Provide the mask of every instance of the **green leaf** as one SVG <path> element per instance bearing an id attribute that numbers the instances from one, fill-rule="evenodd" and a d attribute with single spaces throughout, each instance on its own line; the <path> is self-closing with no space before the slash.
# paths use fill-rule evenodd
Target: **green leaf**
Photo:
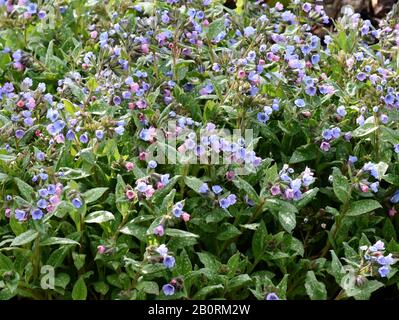
<path id="1" fill-rule="evenodd" d="M 36 231 L 31 229 L 27 231 L 14 238 L 11 244 L 11 246 L 19 246 L 24 245 L 31 242 L 31 241 L 35 240 L 39 233 Z"/>
<path id="2" fill-rule="evenodd" d="M 232 290 L 236 289 L 249 285 L 252 281 L 248 274 L 242 274 L 240 275 L 233 277 L 235 278 L 230 279 L 227 285 L 228 290 Z"/>
<path id="3" fill-rule="evenodd" d="M 141 290 L 146 293 L 148 294 L 159 295 L 159 287 L 157 283 L 153 281 L 141 281 L 136 285 L 137 290 Z"/>
<path id="4" fill-rule="evenodd" d="M 91 92 L 95 91 L 98 86 L 98 84 L 95 78 L 93 77 L 92 77 L 87 81 L 87 86 L 88 88 Z"/>
<path id="5" fill-rule="evenodd" d="M 99 187 L 97 188 L 91 189 L 87 191 L 83 194 L 83 197 L 87 205 L 88 204 L 94 202 L 102 196 L 108 189 L 107 187 Z"/>
<path id="6" fill-rule="evenodd" d="M 165 233 L 167 235 L 172 237 L 176 237 L 191 238 L 191 237 L 198 238 L 199 236 L 193 233 L 181 230 L 180 229 L 166 228 Z"/>
<path id="7" fill-rule="evenodd" d="M 193 298 L 195 300 L 199 300 L 204 299 L 211 293 L 218 290 L 223 290 L 224 288 L 225 287 L 221 284 L 217 284 L 219 285 L 215 285 L 207 286 L 203 288 L 196 293 Z"/>
<path id="8" fill-rule="evenodd" d="M 147 228 L 138 224 L 133 221 L 132 221 L 128 223 L 123 227 L 120 230 L 121 233 L 134 236 L 135 237 L 141 241 L 146 241 L 146 234 Z"/>
<path id="9" fill-rule="evenodd" d="M 107 294 L 107 293 L 109 290 L 109 285 L 103 281 L 98 282 L 94 283 L 94 287 L 95 291 L 103 295 Z"/>
<path id="10" fill-rule="evenodd" d="M 75 266 L 77 270 L 79 270 L 84 266 L 85 262 L 86 254 L 79 254 L 75 252 L 72 252 L 72 256 L 74 263 Z"/>
<path id="11" fill-rule="evenodd" d="M 379 208 L 382 208 L 381 204 L 375 200 L 369 199 L 365 200 L 361 200 L 350 203 L 348 210 L 346 214 L 348 216 L 357 216 L 370 212 Z"/>
<path id="12" fill-rule="evenodd" d="M 71 239 L 58 237 L 50 237 L 40 243 L 40 246 L 59 245 L 80 245 L 79 242 L 75 241 Z"/>
<path id="13" fill-rule="evenodd" d="M 253 236 L 252 241 L 252 249 L 254 257 L 258 257 L 260 258 L 263 254 L 265 250 L 266 246 L 267 230 L 265 224 L 263 220 L 261 220 L 259 227 L 258 227 Z"/>
<path id="14" fill-rule="evenodd" d="M 93 212 L 86 216 L 85 221 L 85 223 L 101 223 L 116 219 L 115 218 L 114 215 L 111 213 L 112 212 L 100 210 L 102 211 L 97 211 Z"/>
<path id="15" fill-rule="evenodd" d="M 2 154 L 0 152 L 0 160 L 5 162 L 9 162 L 15 160 L 16 158 L 16 157 L 12 155 Z"/>
<path id="16" fill-rule="evenodd" d="M 214 20 L 213 22 L 209 24 L 207 32 L 207 35 L 210 40 L 214 39 L 218 34 L 225 30 L 224 18 L 222 18 L 220 19 Z"/>
<path id="17" fill-rule="evenodd" d="M 169 194 L 165 197 L 160 208 L 160 214 L 162 214 L 162 215 L 166 214 L 172 209 L 173 203 L 174 198 L 176 193 L 176 189 L 172 189 Z"/>
<path id="18" fill-rule="evenodd" d="M 1 253 L 0 254 L 0 270 L 8 271 L 13 270 L 14 270 L 14 265 L 10 258 Z"/>
<path id="19" fill-rule="evenodd" d="M 63 167 L 59 170 L 63 172 L 63 175 L 59 177 L 61 178 L 59 179 L 77 180 L 80 179 L 87 177 L 91 175 L 91 173 L 88 173 L 81 169 L 76 169 L 64 167 Z"/>
<path id="20" fill-rule="evenodd" d="M 333 189 L 335 194 L 339 200 L 343 203 L 344 203 L 348 201 L 350 197 L 349 191 L 350 189 L 350 185 L 347 179 L 342 174 L 339 169 L 335 168 L 334 167 L 332 176 L 333 178 Z"/>
<path id="21" fill-rule="evenodd" d="M 236 177 L 233 181 L 234 185 L 239 189 L 242 189 L 249 197 L 251 199 L 256 203 L 259 202 L 259 197 L 256 191 L 255 190 L 248 182 L 241 178 L 240 177 Z"/>
<path id="22" fill-rule="evenodd" d="M 332 275 L 333 275 L 337 283 L 340 284 L 342 279 L 345 275 L 345 271 L 342 264 L 337 256 L 333 250 L 330 250 L 330 251 L 332 258 L 331 264 L 329 269 L 328 272 Z"/>
<path id="23" fill-rule="evenodd" d="M 34 190 L 30 185 L 18 178 L 14 178 L 15 181 L 21 194 L 25 200 L 26 199 L 28 201 L 32 201 L 32 193 L 33 195 L 35 191 Z"/>
<path id="24" fill-rule="evenodd" d="M 218 233 L 216 237 L 216 239 L 223 241 L 228 240 L 237 236 L 241 234 L 241 233 L 233 224 L 227 223 L 223 223 L 219 229 L 218 228 Z"/>
<path id="25" fill-rule="evenodd" d="M 327 298 L 327 292 L 324 284 L 323 283 L 318 281 L 313 271 L 308 271 L 306 276 L 305 287 L 307 293 L 311 300 L 326 300 Z"/>
<path id="26" fill-rule="evenodd" d="M 199 194 L 200 194 L 199 190 L 200 188 L 204 183 L 203 181 L 195 177 L 185 177 L 184 180 L 186 185 L 193 190 Z"/>
<path id="27" fill-rule="evenodd" d="M 204 267 L 209 269 L 215 272 L 218 272 L 219 268 L 220 268 L 221 264 L 217 257 L 208 252 L 197 252 L 197 254 L 201 262 L 204 266 Z"/>
<path id="28" fill-rule="evenodd" d="M 352 137 L 358 138 L 363 137 L 364 137 L 377 130 L 378 128 L 379 127 L 371 123 L 369 123 L 357 128 L 353 131 L 352 132 Z"/>
<path id="29" fill-rule="evenodd" d="M 83 276 L 81 276 L 75 284 L 72 291 L 72 299 L 75 300 L 86 300 L 87 294 L 87 288 Z"/>
<path id="30" fill-rule="evenodd" d="M 319 190 L 319 188 L 314 188 L 302 194 L 302 198 L 296 203 L 296 207 L 299 209 L 303 208 L 304 207 L 312 201 L 316 196 Z"/>
<path id="31" fill-rule="evenodd" d="M 69 114 L 74 115 L 77 110 L 78 112 L 78 108 L 74 106 L 74 104 L 68 100 L 66 99 L 62 99 L 63 105 L 64 103 L 64 108 Z"/>
<path id="32" fill-rule="evenodd" d="M 280 211 L 278 215 L 280 223 L 285 230 L 290 233 L 295 227 L 296 225 L 296 216 L 294 212 L 290 211 Z"/>
<path id="33" fill-rule="evenodd" d="M 313 143 L 297 148 L 296 150 L 291 157 L 289 163 L 292 164 L 308 161 L 312 160 L 317 158 L 317 156 L 320 151 L 318 147 L 314 144 Z"/>
<path id="34" fill-rule="evenodd" d="M 127 216 L 129 206 L 128 201 L 125 195 L 126 185 L 121 175 L 117 174 L 117 182 L 115 190 L 116 202 L 116 206 L 118 210 L 122 215 L 123 217 Z"/>

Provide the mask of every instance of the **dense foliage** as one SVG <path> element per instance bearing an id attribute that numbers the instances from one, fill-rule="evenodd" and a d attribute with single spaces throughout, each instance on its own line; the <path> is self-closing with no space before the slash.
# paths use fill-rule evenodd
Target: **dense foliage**
<path id="1" fill-rule="evenodd" d="M 59 299 L 350 299 L 388 298 L 398 295 L 399 275 L 395 266 L 399 249 L 397 240 L 399 189 L 399 133 L 398 129 L 399 87 L 399 20 L 393 13 L 377 27 L 349 10 L 338 21 L 330 21 L 321 6 L 297 0 L 284 7 L 280 2 L 269 6 L 261 1 L 237 1 L 237 9 L 226 8 L 221 0 L 112 1 L 83 0 L 57 1 L 0 0 L 0 298 Z"/>

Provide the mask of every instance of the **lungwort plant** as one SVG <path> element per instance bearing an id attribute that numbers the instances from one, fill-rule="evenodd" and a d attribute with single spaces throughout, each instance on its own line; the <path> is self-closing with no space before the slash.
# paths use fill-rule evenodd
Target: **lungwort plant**
<path id="1" fill-rule="evenodd" d="M 0 299 L 268 299 L 372 299 L 398 296 L 399 277 L 395 264 L 398 260 L 399 144 L 399 23 L 396 8 L 378 27 L 349 9 L 336 21 L 330 20 L 322 6 L 298 0 L 270 5 L 263 1 L 238 1 L 237 9 L 226 8 L 223 0 L 110 1 L 52 0 L 48 1 L 0 0 Z"/>

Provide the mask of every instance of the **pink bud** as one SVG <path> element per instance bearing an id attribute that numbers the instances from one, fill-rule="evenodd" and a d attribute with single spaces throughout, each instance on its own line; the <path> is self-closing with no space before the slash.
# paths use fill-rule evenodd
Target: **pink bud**
<path id="1" fill-rule="evenodd" d="M 97 31 L 93 31 L 90 33 L 90 37 L 93 39 L 97 38 L 98 32 Z"/>
<path id="2" fill-rule="evenodd" d="M 208 26 L 209 24 L 209 22 L 206 18 L 203 22 L 203 26 Z"/>
<path id="3" fill-rule="evenodd" d="M 178 147 L 177 151 L 180 153 L 184 153 L 186 149 L 185 145 L 183 143 L 182 145 Z"/>
<path id="4" fill-rule="evenodd" d="M 5 211 L 5 216 L 8 218 L 10 218 L 11 214 L 11 209 L 10 208 L 6 208 Z"/>
<path id="5" fill-rule="evenodd" d="M 164 229 L 163 225 L 158 225 L 154 230 L 154 234 L 156 235 L 163 236 L 164 234 Z"/>
<path id="6" fill-rule="evenodd" d="M 146 152 L 142 151 L 141 153 L 140 151 L 139 158 L 142 162 L 143 161 L 146 160 L 147 154 Z"/>
<path id="7" fill-rule="evenodd" d="M 162 182 L 158 181 L 156 185 L 157 189 L 161 189 L 164 188 L 164 184 Z"/>
<path id="8" fill-rule="evenodd" d="M 49 200 L 52 205 L 57 205 L 60 201 L 60 197 L 58 195 L 54 195 L 50 197 Z"/>
<path id="9" fill-rule="evenodd" d="M 125 194 L 128 199 L 130 200 L 134 199 L 136 195 L 134 191 L 132 190 L 127 190 Z"/>
<path id="10" fill-rule="evenodd" d="M 17 103 L 17 106 L 21 108 L 24 107 L 25 104 L 23 100 L 19 100 Z"/>
<path id="11" fill-rule="evenodd" d="M 395 208 L 390 208 L 392 209 L 389 209 L 388 213 L 390 217 L 394 217 L 396 215 L 397 211 L 396 212 Z"/>
<path id="12" fill-rule="evenodd" d="M 369 190 L 369 189 L 368 185 L 362 184 L 360 186 L 361 191 L 364 192 L 368 192 Z"/>
<path id="13" fill-rule="evenodd" d="M 234 179 L 235 175 L 234 171 L 228 171 L 225 176 L 227 177 L 225 178 L 229 181 L 232 181 Z"/>
<path id="14" fill-rule="evenodd" d="M 131 101 L 128 105 L 128 108 L 132 110 L 135 109 L 135 104 L 132 102 Z"/>
<path id="15" fill-rule="evenodd" d="M 140 87 L 138 83 L 134 83 L 130 85 L 130 90 L 135 93 L 136 92 L 138 91 Z"/>
<path id="16" fill-rule="evenodd" d="M 311 112 L 309 111 L 304 111 L 300 113 L 302 114 L 302 115 L 308 118 L 311 116 Z"/>
<path id="17" fill-rule="evenodd" d="M 155 191 L 155 189 L 151 186 L 149 186 L 145 192 L 146 197 L 147 199 L 151 198 Z"/>
<path id="18" fill-rule="evenodd" d="M 129 171 L 133 170 L 134 166 L 134 163 L 130 162 L 126 162 L 125 167 L 127 170 L 128 171 Z"/>
<path id="19" fill-rule="evenodd" d="M 50 204 L 51 205 L 47 205 L 46 210 L 50 213 L 51 213 L 55 210 L 55 206 Z"/>
<path id="20" fill-rule="evenodd" d="M 188 222 L 190 219 L 190 214 L 186 213 L 188 212 L 183 212 L 181 216 L 181 217 L 184 222 Z"/>
<path id="21" fill-rule="evenodd" d="M 265 60 L 261 59 L 259 59 L 259 65 L 264 65 L 265 64 Z"/>
<path id="22" fill-rule="evenodd" d="M 305 64 L 306 68 L 311 68 L 312 67 L 312 63 L 309 61 L 308 60 Z"/>
<path id="23" fill-rule="evenodd" d="M 246 72 L 243 70 L 239 70 L 238 73 L 238 78 L 243 79 L 246 77 Z"/>
<path id="24" fill-rule="evenodd" d="M 147 44 L 142 44 L 141 46 L 141 50 L 144 54 L 148 54 L 149 52 L 149 45 Z"/>
<path id="25" fill-rule="evenodd" d="M 97 252 L 100 254 L 104 254 L 106 250 L 106 247 L 103 245 L 99 245 L 97 248 Z"/>

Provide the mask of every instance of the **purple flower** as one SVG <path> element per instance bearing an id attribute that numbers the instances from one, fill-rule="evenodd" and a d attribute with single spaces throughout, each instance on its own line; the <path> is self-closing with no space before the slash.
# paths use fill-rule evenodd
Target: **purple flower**
<path id="1" fill-rule="evenodd" d="M 356 78 L 360 81 L 364 81 L 367 77 L 367 75 L 365 73 L 361 72 L 357 74 Z"/>
<path id="2" fill-rule="evenodd" d="M 356 163 L 358 160 L 359 159 L 355 156 L 349 156 L 348 162 L 352 164 Z"/>
<path id="3" fill-rule="evenodd" d="M 16 209 L 15 212 L 15 218 L 20 221 L 26 220 L 26 212 L 22 210 L 18 209 Z"/>
<path id="4" fill-rule="evenodd" d="M 302 6 L 303 11 L 305 11 L 307 13 L 311 10 L 312 6 L 311 4 L 306 2 L 306 4 L 305 2 Z"/>
<path id="5" fill-rule="evenodd" d="M 31 215 L 33 220 L 40 220 L 43 216 L 43 211 L 37 208 L 31 211 Z"/>
<path id="6" fill-rule="evenodd" d="M 316 54 L 314 55 L 312 55 L 311 60 L 312 64 L 314 65 L 319 63 L 320 59 L 320 55 Z"/>
<path id="7" fill-rule="evenodd" d="M 329 151 L 330 147 L 330 144 L 328 142 L 324 141 L 323 141 L 320 146 L 321 149 L 326 152 Z"/>
<path id="8" fill-rule="evenodd" d="M 157 162 L 153 160 L 150 160 L 148 163 L 149 168 L 154 169 L 157 167 Z"/>
<path id="9" fill-rule="evenodd" d="M 394 96 L 391 94 L 389 94 L 384 97 L 384 101 L 387 105 L 391 105 L 394 104 L 395 100 Z"/>
<path id="10" fill-rule="evenodd" d="M 269 116 L 266 113 L 262 112 L 260 113 L 258 113 L 257 118 L 257 120 L 261 123 L 265 123 L 269 120 Z"/>
<path id="11" fill-rule="evenodd" d="M 226 209 L 229 207 L 229 200 L 228 202 L 227 198 L 224 198 L 219 200 L 219 204 L 221 208 Z"/>
<path id="12" fill-rule="evenodd" d="M 379 268 L 378 271 L 381 277 L 387 277 L 390 272 L 390 268 L 386 266 L 383 266 Z"/>
<path id="13" fill-rule="evenodd" d="M 394 194 L 390 199 L 390 202 L 395 204 L 399 202 L 399 190 L 396 190 Z"/>
<path id="14" fill-rule="evenodd" d="M 166 245 L 165 244 L 161 244 L 156 250 L 161 256 L 163 256 L 167 255 L 168 251 L 168 249 Z"/>
<path id="15" fill-rule="evenodd" d="M 173 268 L 173 267 L 175 264 L 175 258 L 173 256 L 165 255 L 163 260 L 163 264 L 168 268 Z"/>
<path id="16" fill-rule="evenodd" d="M 220 185 L 214 185 L 216 186 L 212 186 L 212 191 L 216 194 L 218 194 L 222 192 L 223 191 L 222 187 L 218 186 Z"/>
<path id="17" fill-rule="evenodd" d="M 87 133 L 85 133 L 81 135 L 79 139 L 80 141 L 81 142 L 85 144 L 88 143 L 88 139 L 89 141 Z"/>
<path id="18" fill-rule="evenodd" d="M 207 95 L 211 94 L 214 90 L 214 88 L 212 84 L 208 84 L 202 88 L 199 92 L 201 95 Z"/>
<path id="19" fill-rule="evenodd" d="M 96 130 L 95 133 L 96 137 L 100 140 L 102 140 L 104 136 L 104 132 L 101 130 Z"/>
<path id="20" fill-rule="evenodd" d="M 163 236 L 164 234 L 164 229 L 163 225 L 158 225 L 158 226 L 154 228 L 154 234 L 156 235 Z"/>
<path id="21" fill-rule="evenodd" d="M 37 202 L 37 206 L 40 208 L 44 209 L 46 208 L 48 203 L 47 202 L 45 199 L 41 199 Z"/>
<path id="22" fill-rule="evenodd" d="M 165 284 L 162 288 L 163 293 L 168 296 L 173 295 L 175 292 L 175 287 L 170 284 Z"/>
<path id="23" fill-rule="evenodd" d="M 15 133 L 16 138 L 20 139 L 24 136 L 25 132 L 22 130 L 16 130 Z"/>
<path id="24" fill-rule="evenodd" d="M 274 196 L 281 194 L 281 190 L 279 186 L 277 185 L 275 185 L 271 187 L 270 190 L 271 194 Z"/>
<path id="25" fill-rule="evenodd" d="M 71 141 L 75 139 L 75 134 L 72 130 L 68 130 L 68 131 L 66 135 L 67 140 Z"/>
<path id="26" fill-rule="evenodd" d="M 315 95 L 317 91 L 315 87 L 314 86 L 310 86 L 305 89 L 305 93 L 310 96 L 314 96 Z"/>
<path id="27" fill-rule="evenodd" d="M 42 152 L 40 151 L 36 153 L 35 156 L 38 161 L 44 161 L 45 159 L 45 154 Z"/>
<path id="28" fill-rule="evenodd" d="M 83 204 L 81 199 L 77 198 L 74 198 L 72 201 L 73 206 L 78 209 L 83 205 L 81 204 Z"/>
<path id="29" fill-rule="evenodd" d="M 209 188 L 207 184 L 205 183 L 204 183 L 200 186 L 199 190 L 199 194 L 200 193 L 204 194 L 208 192 Z"/>
<path id="30" fill-rule="evenodd" d="M 268 293 L 265 298 L 265 300 L 280 300 L 280 298 L 275 294 L 277 293 L 271 292 L 273 293 Z"/>
<path id="31" fill-rule="evenodd" d="M 346 110 L 344 106 L 339 106 L 337 109 L 337 114 L 342 117 L 343 117 L 347 114 Z"/>
<path id="32" fill-rule="evenodd" d="M 294 102 L 297 107 L 301 108 L 305 107 L 305 101 L 302 99 L 296 99 Z"/>
<path id="33" fill-rule="evenodd" d="M 247 26 L 249 27 L 244 28 L 244 36 L 246 37 L 250 37 L 255 34 L 256 29 L 255 29 L 251 26 Z"/>

